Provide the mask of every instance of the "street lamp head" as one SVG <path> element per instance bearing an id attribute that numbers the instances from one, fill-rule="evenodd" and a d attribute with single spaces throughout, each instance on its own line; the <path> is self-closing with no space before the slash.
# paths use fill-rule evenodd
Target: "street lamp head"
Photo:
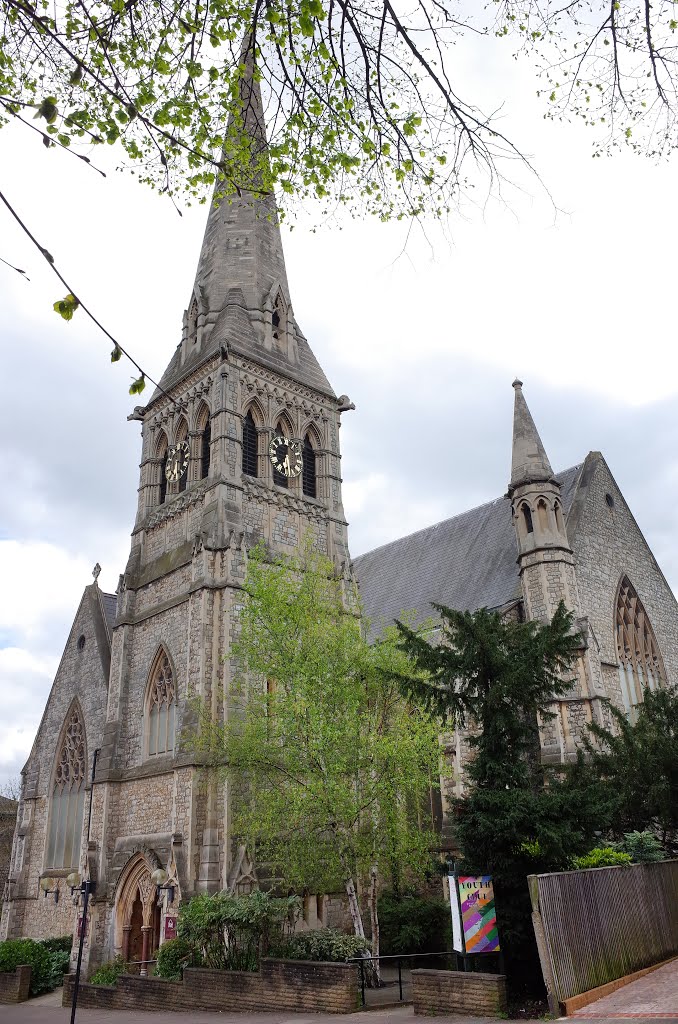
<path id="1" fill-rule="evenodd" d="M 162 887 L 166 883 L 168 876 L 167 871 L 161 867 L 158 867 L 151 875 L 151 881 L 158 887 Z"/>
<path id="2" fill-rule="evenodd" d="M 80 875 L 78 871 L 73 871 L 67 876 L 66 880 L 66 884 L 72 889 L 80 887 L 81 881 Z"/>
<path id="3" fill-rule="evenodd" d="M 46 894 L 52 889 L 53 880 L 49 877 L 42 877 L 39 884 L 42 891 Z"/>

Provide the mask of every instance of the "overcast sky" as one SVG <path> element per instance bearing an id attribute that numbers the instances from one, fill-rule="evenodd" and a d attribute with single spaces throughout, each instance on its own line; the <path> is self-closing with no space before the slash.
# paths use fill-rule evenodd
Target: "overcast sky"
<path id="1" fill-rule="evenodd" d="M 295 315 L 337 393 L 346 392 L 357 406 L 342 422 L 344 496 L 353 555 L 503 494 L 509 478 L 513 377 L 518 376 L 555 470 L 581 462 L 589 450 L 601 449 L 673 588 L 678 584 L 678 462 L 675 249 L 678 226 L 674 163 L 655 164 L 626 154 L 593 160 L 590 132 L 545 121 L 530 66 L 512 61 L 508 46 L 484 41 L 481 48 L 455 51 L 464 94 L 502 111 L 501 129 L 531 156 L 548 191 L 514 167 L 522 188 L 485 203 L 481 188 L 443 230 L 430 224 L 407 233 L 407 226 L 351 221 L 311 232 L 303 221 L 283 237 Z M 0 263 L 0 422 L 4 441 L 0 517 L 0 781 L 20 771 L 28 752 L 81 595 L 98 560 L 104 589 L 113 590 L 125 564 L 136 503 L 140 430 L 125 418 L 137 400 L 126 394 L 132 371 L 109 362 L 110 343 L 79 313 L 67 324 L 50 307 L 65 291 L 2 207 L 0 214 L 0 256 L 27 270 L 30 284 Z M 117 171 L 111 154 L 95 154 L 109 174 L 105 180 L 62 151 L 46 151 L 37 136 L 10 127 L 0 131 L 0 186 L 88 305 L 157 380 L 179 340 L 182 313 L 189 298 L 207 211 L 198 206 L 179 217 L 169 203 Z"/>

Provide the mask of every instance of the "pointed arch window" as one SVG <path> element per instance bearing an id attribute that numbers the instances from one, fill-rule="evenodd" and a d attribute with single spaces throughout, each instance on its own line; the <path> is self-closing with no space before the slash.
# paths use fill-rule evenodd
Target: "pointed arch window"
<path id="1" fill-rule="evenodd" d="M 302 453 L 302 483 L 303 493 L 308 496 L 314 498 L 317 496 L 316 475 L 316 454 L 311 441 L 310 435 L 307 433 L 304 439 Z"/>
<path id="2" fill-rule="evenodd" d="M 186 422 L 183 418 L 176 433 L 176 443 L 186 442 L 188 435 L 188 427 Z M 180 493 L 186 490 L 190 468 L 190 462 L 186 469 L 179 478 L 177 484 L 177 488 Z"/>
<path id="3" fill-rule="evenodd" d="M 626 712 L 631 718 L 635 717 L 635 706 L 642 702 L 645 688 L 654 690 L 666 684 L 666 676 L 656 640 L 647 614 L 639 597 L 628 577 L 623 577 L 619 588 L 616 611 L 616 637 L 622 698 Z"/>
<path id="4" fill-rule="evenodd" d="M 166 501 L 167 483 L 166 473 L 168 454 L 168 441 L 163 431 L 159 438 L 156 448 L 156 458 L 159 459 L 159 478 L 158 503 L 162 504 Z"/>
<path id="5" fill-rule="evenodd" d="M 289 481 L 288 477 L 273 467 L 273 481 L 275 485 L 287 489 L 289 486 Z M 279 422 L 276 428 L 276 434 L 289 437 L 291 432 L 282 422 Z"/>
<path id="6" fill-rule="evenodd" d="M 74 868 L 79 866 L 86 779 L 86 751 L 84 726 L 80 709 L 76 707 L 70 713 L 57 758 L 51 801 L 46 868 Z"/>
<path id="7" fill-rule="evenodd" d="M 201 442 L 201 479 L 207 478 L 209 474 L 211 449 L 211 421 L 209 416 L 202 431 Z"/>
<path id="8" fill-rule="evenodd" d="M 243 421 L 242 471 L 247 474 L 254 477 L 258 477 L 258 441 L 257 430 L 251 410 L 249 410 Z"/>
<path id="9" fill-rule="evenodd" d="M 527 533 L 533 533 L 534 528 L 533 525 L 532 514 L 530 509 L 528 505 L 525 503 L 521 505 L 521 510 L 523 515 L 525 527 Z"/>
<path id="10" fill-rule="evenodd" d="M 188 338 L 190 342 L 195 343 L 197 339 L 197 331 L 198 307 L 196 298 L 194 297 L 189 307 L 187 328 Z"/>
<path id="11" fill-rule="evenodd" d="M 149 757 L 174 752 L 176 693 L 171 663 L 165 651 L 161 650 L 156 658 L 150 680 L 147 699 L 147 731 L 148 741 L 147 748 Z"/>
<path id="12" fill-rule="evenodd" d="M 278 291 L 272 313 L 272 336 L 275 341 L 280 341 L 286 330 L 286 309 L 282 293 Z"/>

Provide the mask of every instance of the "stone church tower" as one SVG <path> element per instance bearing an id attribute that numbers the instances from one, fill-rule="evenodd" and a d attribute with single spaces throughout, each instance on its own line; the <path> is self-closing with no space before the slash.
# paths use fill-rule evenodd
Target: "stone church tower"
<path id="1" fill-rule="evenodd" d="M 180 733 L 192 724 L 191 697 L 211 703 L 216 719 L 224 714 L 230 679 L 229 646 L 237 632 L 248 549 L 263 541 L 273 553 L 293 553 L 309 534 L 316 547 L 349 572 L 347 529 L 342 502 L 339 441 L 340 412 L 351 407 L 345 396 L 337 399 L 296 321 L 289 290 L 274 198 L 245 193 L 211 207 L 180 343 L 147 406 L 137 407 L 130 418 L 141 423 L 141 455 L 138 508 L 128 563 L 118 586 L 116 611 L 94 583 L 84 597 L 27 766 L 12 868 L 12 885 L 3 918 L 3 935 L 63 934 L 72 931 L 74 914 L 64 876 L 77 867 L 95 881 L 87 948 L 89 967 L 120 952 L 131 961 L 151 959 L 162 937 L 171 936 L 178 903 L 198 891 L 247 888 L 256 883 L 256 867 L 230 831 L 228 786 L 203 783 L 194 755 L 180 744 Z M 251 77 L 243 88 L 245 124 L 257 153 L 266 143 L 260 90 Z M 157 867 L 166 870 L 175 894 L 164 888 L 160 907 L 150 875 Z M 39 879 L 51 878 L 51 892 L 43 900 Z M 273 437 L 277 441 L 277 469 L 268 454 Z M 84 843 L 91 794 L 89 845 Z M 55 905 L 51 894 L 57 887 L 63 897 Z M 96 751 L 94 786 L 89 786 Z M 287 450 L 284 438 L 298 442 Z"/>

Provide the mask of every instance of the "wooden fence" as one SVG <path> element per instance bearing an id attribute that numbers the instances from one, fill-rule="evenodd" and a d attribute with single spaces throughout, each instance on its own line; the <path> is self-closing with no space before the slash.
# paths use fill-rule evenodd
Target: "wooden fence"
<path id="1" fill-rule="evenodd" d="M 587 991 L 678 954 L 678 860 L 610 867 L 528 876 L 532 905 L 532 917 L 551 1010 L 557 1012 L 560 1001 Z"/>

